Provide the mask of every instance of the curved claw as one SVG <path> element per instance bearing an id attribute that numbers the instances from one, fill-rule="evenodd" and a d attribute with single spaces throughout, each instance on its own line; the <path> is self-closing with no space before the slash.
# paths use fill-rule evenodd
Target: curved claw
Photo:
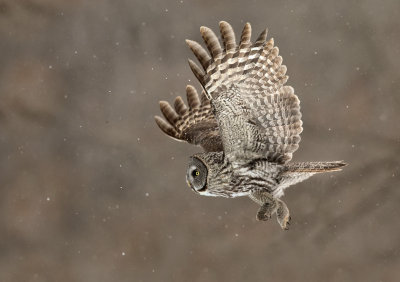
<path id="1" fill-rule="evenodd" d="M 289 230 L 290 223 L 291 217 L 292 216 L 287 216 L 289 217 L 285 217 L 281 222 L 279 222 L 281 226 L 282 229 L 285 230 Z"/>
<path id="2" fill-rule="evenodd" d="M 265 212 L 260 210 L 257 214 L 256 219 L 259 221 L 266 221 L 270 219 L 271 217 L 271 215 L 266 213 Z"/>

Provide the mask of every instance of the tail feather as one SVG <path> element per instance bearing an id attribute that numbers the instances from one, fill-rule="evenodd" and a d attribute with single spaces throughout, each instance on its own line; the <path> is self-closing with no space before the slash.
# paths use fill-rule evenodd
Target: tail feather
<path id="1" fill-rule="evenodd" d="M 292 163 L 287 165 L 287 168 L 289 172 L 301 172 L 318 173 L 335 171 L 339 171 L 348 164 L 343 161 L 332 161 L 330 162 L 300 162 Z"/>

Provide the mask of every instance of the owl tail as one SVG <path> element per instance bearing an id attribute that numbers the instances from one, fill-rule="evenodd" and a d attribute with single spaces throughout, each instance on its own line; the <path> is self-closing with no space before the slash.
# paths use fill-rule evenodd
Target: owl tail
<path id="1" fill-rule="evenodd" d="M 289 172 L 299 172 L 318 173 L 336 171 L 340 171 L 343 167 L 347 165 L 348 164 L 342 161 L 333 161 L 331 162 L 300 162 L 292 163 L 287 165 L 287 168 Z"/>

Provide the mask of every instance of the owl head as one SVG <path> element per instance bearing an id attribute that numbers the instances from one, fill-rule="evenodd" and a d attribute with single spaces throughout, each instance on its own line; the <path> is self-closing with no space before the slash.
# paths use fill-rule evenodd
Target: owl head
<path id="1" fill-rule="evenodd" d="M 229 184 L 223 182 L 228 178 L 223 176 L 223 174 L 229 173 L 225 170 L 221 169 L 224 161 L 222 152 L 209 152 L 194 155 L 190 158 L 187 170 L 186 177 L 187 182 L 189 187 L 195 192 L 202 195 L 217 196 L 220 190 L 224 189 L 224 184 Z"/>
<path id="2" fill-rule="evenodd" d="M 191 188 L 196 192 L 206 191 L 207 187 L 207 179 L 208 171 L 207 167 L 204 162 L 200 159 L 194 156 L 190 158 L 190 159 L 186 175 L 186 179 L 189 186 Z"/>

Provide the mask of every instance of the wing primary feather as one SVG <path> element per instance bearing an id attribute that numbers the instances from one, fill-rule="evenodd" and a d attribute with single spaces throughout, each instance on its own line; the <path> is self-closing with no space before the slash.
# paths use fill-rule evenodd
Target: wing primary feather
<path id="1" fill-rule="evenodd" d="M 230 24 L 224 21 L 221 21 L 219 24 L 221 35 L 224 45 L 226 52 L 230 52 L 235 50 L 236 48 L 236 42 L 235 35 L 233 29 Z"/>
<path id="2" fill-rule="evenodd" d="M 155 116 L 155 121 L 156 123 L 163 132 L 170 136 L 174 138 L 177 138 L 178 133 L 177 132 L 172 126 L 160 117 L 159 116 Z"/>
<path id="3" fill-rule="evenodd" d="M 204 26 L 200 27 L 200 32 L 207 47 L 214 60 L 218 58 L 222 53 L 222 50 L 218 39 L 214 32 L 209 28 Z"/>
<path id="4" fill-rule="evenodd" d="M 197 91 L 193 86 L 189 85 L 187 85 L 186 89 L 187 97 L 187 101 L 190 109 L 192 109 L 199 108 L 201 103 L 200 102 L 199 97 Z"/>
<path id="5" fill-rule="evenodd" d="M 202 70 L 200 68 L 195 62 L 190 59 L 188 59 L 188 62 L 191 69 L 193 73 L 202 85 L 204 85 L 204 74 Z"/>
<path id="6" fill-rule="evenodd" d="M 263 45 L 265 42 L 267 37 L 268 29 L 265 29 L 259 36 L 256 41 L 254 45 L 256 47 Z"/>
<path id="7" fill-rule="evenodd" d="M 211 60 L 211 59 L 210 55 L 207 52 L 200 44 L 195 41 L 191 40 L 186 40 L 186 42 L 194 54 L 201 64 L 205 71 L 210 64 Z"/>
<path id="8" fill-rule="evenodd" d="M 240 41 L 239 48 L 240 49 L 248 48 L 251 44 L 250 39 L 251 41 L 251 27 L 250 23 L 246 23 L 244 27 L 242 32 Z"/>
<path id="9" fill-rule="evenodd" d="M 178 96 L 175 98 L 174 105 L 175 111 L 181 116 L 185 114 L 188 110 L 183 100 L 180 96 Z"/>
<path id="10" fill-rule="evenodd" d="M 179 116 L 178 115 L 171 106 L 168 102 L 164 101 L 160 101 L 159 103 L 160 105 L 160 109 L 164 116 L 168 121 L 169 123 L 174 124 L 179 120 Z"/>

